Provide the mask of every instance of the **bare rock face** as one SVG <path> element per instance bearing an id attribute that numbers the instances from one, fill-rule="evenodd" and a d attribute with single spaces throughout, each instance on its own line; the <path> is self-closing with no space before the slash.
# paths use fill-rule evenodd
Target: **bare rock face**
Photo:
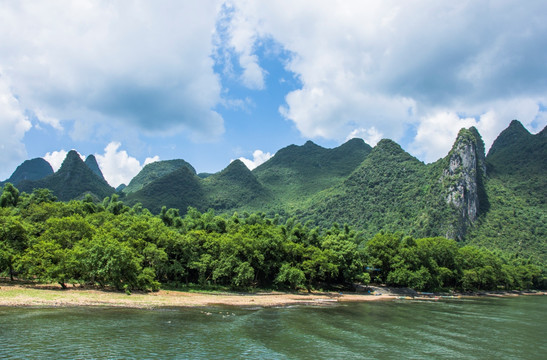
<path id="1" fill-rule="evenodd" d="M 473 127 L 469 129 L 461 129 L 451 151 L 448 156 L 448 165 L 440 179 L 446 190 L 446 201 L 455 211 L 456 220 L 455 218 L 453 229 L 446 234 L 449 238 L 461 239 L 465 235 L 467 228 L 477 220 L 479 213 L 481 192 L 484 192 L 483 185 L 483 181 L 486 171 L 484 144 L 477 130 Z"/>

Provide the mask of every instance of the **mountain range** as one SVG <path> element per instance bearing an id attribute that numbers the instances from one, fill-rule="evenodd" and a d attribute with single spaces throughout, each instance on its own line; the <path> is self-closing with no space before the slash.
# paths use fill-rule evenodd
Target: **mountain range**
<path id="1" fill-rule="evenodd" d="M 291 145 L 280 150 L 270 159 L 252 171 L 237 159 L 216 174 L 197 174 L 193 166 L 183 160 L 160 161 L 146 165 L 127 186 L 118 190 L 121 199 L 129 206 L 139 203 L 156 214 L 164 207 L 180 209 L 182 215 L 190 205 L 202 211 L 212 208 L 218 213 L 249 212 L 263 212 L 269 215 L 294 216 L 298 219 L 326 228 L 336 223 L 351 225 L 369 238 L 380 231 L 398 231 L 415 236 L 443 236 L 490 248 L 508 250 L 520 256 L 534 256 L 543 261 L 547 260 L 547 162 L 546 129 L 533 136 L 515 119 L 496 139 L 487 154 L 479 132 L 475 128 L 461 129 L 448 155 L 432 164 L 425 164 L 406 152 L 394 141 L 383 139 L 373 148 L 360 139 L 353 139 L 334 149 L 327 149 L 308 141 L 303 146 Z M 91 154 L 84 163 L 75 151 L 70 151 L 58 172 L 54 173 L 48 163 L 41 159 L 29 160 L 20 165 L 8 180 L 22 191 L 30 192 L 36 188 L 48 188 L 61 200 L 69 200 L 91 194 L 99 200 L 116 192 L 104 179 L 95 158 Z"/>

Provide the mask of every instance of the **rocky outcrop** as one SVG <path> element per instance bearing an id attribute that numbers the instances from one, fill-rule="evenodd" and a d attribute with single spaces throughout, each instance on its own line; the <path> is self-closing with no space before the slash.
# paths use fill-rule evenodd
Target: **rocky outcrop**
<path id="1" fill-rule="evenodd" d="M 477 220 L 479 214 L 481 198 L 485 192 L 483 182 L 486 171 L 485 154 L 484 144 L 480 135 L 474 127 L 460 130 L 457 138 L 448 156 L 448 163 L 442 174 L 441 179 L 443 186 L 446 191 L 445 200 L 455 211 L 455 219 L 452 229 L 445 235 L 450 238 L 460 239 L 465 235 L 467 228 Z"/>

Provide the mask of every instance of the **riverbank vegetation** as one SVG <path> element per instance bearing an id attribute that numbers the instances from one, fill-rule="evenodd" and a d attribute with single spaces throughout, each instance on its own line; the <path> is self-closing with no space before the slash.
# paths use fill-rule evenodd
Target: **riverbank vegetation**
<path id="1" fill-rule="evenodd" d="M 247 213 L 219 216 L 212 211 L 202 213 L 190 207 L 182 218 L 176 209 L 163 208 L 157 217 L 138 204 L 129 208 L 114 195 L 97 204 L 90 195 L 81 200 L 58 202 L 49 190 L 39 189 L 30 194 L 22 193 L 9 184 L 4 187 L 0 200 L 0 274 L 44 283 L 77 284 L 110 287 L 128 292 L 135 290 L 157 290 L 161 287 L 175 287 L 188 284 L 228 286 L 235 289 L 263 288 L 296 289 L 339 288 L 372 281 L 393 286 L 404 286 L 427 291 L 449 289 L 474 290 L 545 288 L 545 269 L 533 261 L 472 246 L 461 246 L 455 241 L 439 237 L 417 239 L 398 233 L 380 232 L 370 240 L 348 226 L 333 225 L 330 229 L 319 229 L 290 218 L 268 217 L 261 213 Z"/>

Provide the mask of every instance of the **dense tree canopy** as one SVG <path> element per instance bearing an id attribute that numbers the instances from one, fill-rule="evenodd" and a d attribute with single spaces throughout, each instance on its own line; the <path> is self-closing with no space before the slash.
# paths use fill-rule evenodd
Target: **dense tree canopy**
<path id="1" fill-rule="evenodd" d="M 5 185 L 0 198 L 5 199 L 0 210 L 0 274 L 43 282 L 56 282 L 65 287 L 69 284 L 108 286 L 120 290 L 157 290 L 162 286 L 180 286 L 186 284 L 217 285 L 243 289 L 253 287 L 292 289 L 307 289 L 336 287 L 373 281 L 395 286 L 406 286 L 421 290 L 464 289 L 519 289 L 542 286 L 545 274 L 540 266 L 517 257 L 501 256 L 473 246 L 460 247 L 457 242 L 440 237 L 416 239 L 397 233 L 380 232 L 370 240 L 347 226 L 334 225 L 328 229 L 315 228 L 291 218 L 284 220 L 279 216 L 267 217 L 261 213 L 235 213 L 230 216 L 218 216 L 212 210 L 202 213 L 190 207 L 182 218 L 178 210 L 163 208 L 157 217 L 138 204 L 131 208 L 123 204 L 115 194 L 96 204 L 90 196 L 68 202 L 57 202 L 49 190 L 35 190 L 32 194 L 20 193 L 12 185 Z"/>

